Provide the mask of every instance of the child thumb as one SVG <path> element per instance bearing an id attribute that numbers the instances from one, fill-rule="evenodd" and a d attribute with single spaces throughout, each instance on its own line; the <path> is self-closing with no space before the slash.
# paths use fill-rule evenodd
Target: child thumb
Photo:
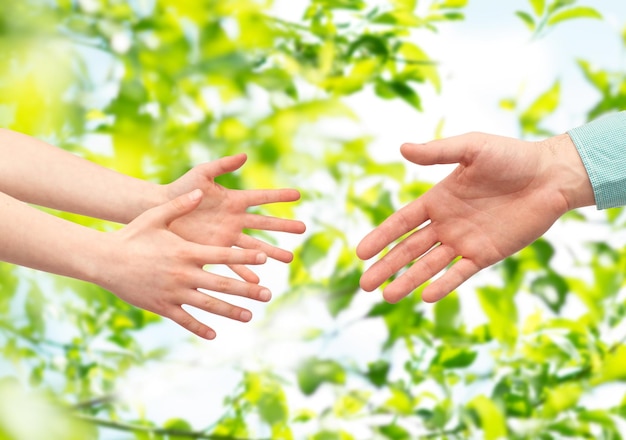
<path id="1" fill-rule="evenodd" d="M 191 192 L 179 196 L 162 205 L 159 209 L 158 215 L 163 223 L 167 226 L 175 220 L 193 211 L 199 204 L 203 196 L 203 192 L 199 189 L 196 189 Z"/>

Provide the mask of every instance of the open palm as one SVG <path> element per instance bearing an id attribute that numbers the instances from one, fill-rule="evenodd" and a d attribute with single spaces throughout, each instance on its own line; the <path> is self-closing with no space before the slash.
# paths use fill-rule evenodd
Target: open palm
<path id="1" fill-rule="evenodd" d="M 386 287 L 383 294 L 387 301 L 396 302 L 454 262 L 443 275 L 424 289 L 422 296 L 424 300 L 430 302 L 439 300 L 479 271 L 511 255 L 531 243 L 547 231 L 560 216 L 573 207 L 561 188 L 582 175 L 577 167 L 575 173 L 563 166 L 565 154 L 572 164 L 580 161 L 574 148 L 563 148 L 563 143 L 572 141 L 563 138 L 550 142 L 527 142 L 504 137 L 475 133 L 436 141 L 421 145 L 405 144 L 400 151 L 411 162 L 423 165 L 459 163 L 454 171 L 422 196 L 393 214 L 362 240 L 357 249 L 358 257 L 368 260 L 407 232 L 412 232 L 363 274 L 360 284 L 364 290 L 371 291 L 411 262 L 416 262 Z"/>
<path id="2" fill-rule="evenodd" d="M 197 166 L 175 181 L 165 186 L 166 198 L 171 199 L 197 188 L 203 191 L 204 197 L 199 207 L 187 215 L 178 219 L 171 224 L 170 229 L 183 238 L 202 244 L 229 247 L 233 246 L 248 249 L 261 250 L 271 258 L 284 262 L 290 262 L 293 257 L 292 253 L 246 234 L 245 229 L 252 229 L 293 233 L 303 233 L 306 227 L 302 222 L 293 220 L 260 215 L 248 212 L 249 207 L 265 204 L 297 201 L 300 197 L 298 190 L 290 189 L 235 190 L 223 187 L 215 182 L 215 177 L 239 169 L 247 159 L 245 154 L 238 154 Z M 232 266 L 233 270 L 249 282 L 259 281 L 252 272 L 241 266 Z"/>

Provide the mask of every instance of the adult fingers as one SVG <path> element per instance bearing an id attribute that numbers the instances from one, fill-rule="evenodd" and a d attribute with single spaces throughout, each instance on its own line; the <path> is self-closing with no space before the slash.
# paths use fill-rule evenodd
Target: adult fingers
<path id="1" fill-rule="evenodd" d="M 454 249 L 445 245 L 441 245 L 436 247 L 414 263 L 407 271 L 388 285 L 383 292 L 383 296 L 387 302 L 395 303 L 406 296 L 418 287 L 444 269 L 447 265 L 451 263 L 456 256 Z"/>
<path id="2" fill-rule="evenodd" d="M 481 268 L 469 259 L 462 258 L 451 266 L 441 277 L 426 287 L 422 293 L 422 299 L 426 302 L 435 302 L 443 298 L 458 287 L 464 282 L 477 273 Z"/>
<path id="3" fill-rule="evenodd" d="M 401 236 L 423 224 L 428 218 L 425 206 L 421 199 L 417 199 L 399 210 L 390 216 L 377 227 L 363 238 L 357 247 L 356 252 L 358 257 L 363 260 L 367 260 L 377 254 L 383 249 Z"/>
<path id="4" fill-rule="evenodd" d="M 249 283 L 257 284 L 261 281 L 258 275 L 244 265 L 227 265 L 234 273 L 240 277 L 245 281 Z"/>
<path id="5" fill-rule="evenodd" d="M 424 165 L 463 163 L 471 162 L 472 158 L 479 149 L 487 141 L 487 135 L 480 133 L 471 133 L 462 135 L 436 140 L 423 144 L 406 143 L 401 146 L 401 154 L 408 160 L 417 164 Z"/>
<path id="6" fill-rule="evenodd" d="M 361 288 L 366 291 L 371 291 L 375 289 L 403 267 L 421 256 L 430 249 L 437 243 L 437 238 L 434 228 L 427 226 L 413 233 L 395 246 L 390 252 L 364 272 L 361 278 L 360 283 Z"/>
<path id="7" fill-rule="evenodd" d="M 166 316 L 173 321 L 192 333 L 202 338 L 211 340 L 216 337 L 215 331 L 211 328 L 200 322 L 179 306 L 174 306 Z"/>
<path id="8" fill-rule="evenodd" d="M 305 232 L 306 228 L 305 224 L 300 221 L 274 217 L 255 214 L 245 214 L 244 224 L 245 228 L 252 229 L 283 232 L 301 234 Z"/>
<path id="9" fill-rule="evenodd" d="M 236 246 L 243 249 L 256 249 L 262 251 L 269 257 L 276 260 L 287 263 L 291 262 L 293 259 L 293 253 L 269 244 L 245 234 L 241 234 L 234 244 Z"/>
<path id="10" fill-rule="evenodd" d="M 259 190 L 242 190 L 247 206 L 255 206 L 272 203 L 292 202 L 299 200 L 301 196 L 299 191 L 294 189 L 263 189 Z"/>

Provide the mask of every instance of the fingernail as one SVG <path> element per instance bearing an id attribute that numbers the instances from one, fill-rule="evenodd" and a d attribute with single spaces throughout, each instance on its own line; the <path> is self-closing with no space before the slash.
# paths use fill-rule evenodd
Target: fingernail
<path id="1" fill-rule="evenodd" d="M 208 329 L 205 334 L 206 338 L 210 340 L 215 339 L 216 335 L 216 334 L 213 330 L 209 329 Z"/>
<path id="2" fill-rule="evenodd" d="M 246 310 L 245 310 L 240 313 L 240 320 L 246 322 L 248 322 L 252 317 L 252 313 Z"/>
<path id="3" fill-rule="evenodd" d="M 256 262 L 260 264 L 265 263 L 267 260 L 267 256 L 263 253 L 259 253 L 256 258 Z"/>
<path id="4" fill-rule="evenodd" d="M 196 201 L 202 197 L 202 192 L 200 189 L 196 189 L 189 194 L 189 199 L 192 201 Z"/>
<path id="5" fill-rule="evenodd" d="M 260 300 L 265 301 L 266 301 L 270 300 L 271 296 L 271 292 L 267 289 L 263 289 L 259 292 L 259 296 Z"/>

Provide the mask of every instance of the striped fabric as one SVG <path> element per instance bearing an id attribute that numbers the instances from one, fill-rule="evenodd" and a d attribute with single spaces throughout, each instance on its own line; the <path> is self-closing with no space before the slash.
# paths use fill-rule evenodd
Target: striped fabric
<path id="1" fill-rule="evenodd" d="M 597 209 L 603 209 L 626 205 L 626 111 L 617 113 L 602 117 L 568 132 L 580 155 L 590 179 L 594 192 Z"/>

